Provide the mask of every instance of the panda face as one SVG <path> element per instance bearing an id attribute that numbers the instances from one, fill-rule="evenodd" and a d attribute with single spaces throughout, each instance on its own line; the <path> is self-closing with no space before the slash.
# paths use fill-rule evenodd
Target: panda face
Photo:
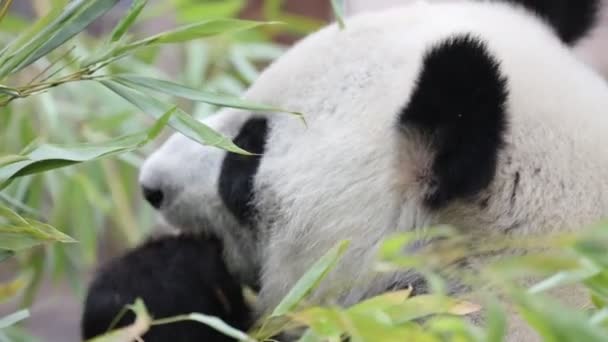
<path id="1" fill-rule="evenodd" d="M 210 229 L 213 236 L 220 236 L 227 247 L 224 252 L 228 266 L 233 273 L 240 276 L 240 280 L 249 285 L 257 287 L 258 259 L 255 246 L 255 233 L 249 220 L 244 220 L 229 208 L 239 206 L 234 199 L 231 205 L 227 196 L 222 196 L 219 190 L 226 181 L 226 176 L 235 173 L 222 165 L 231 158 L 225 151 L 199 144 L 180 134 L 174 134 L 156 151 L 146 160 L 140 173 L 140 182 L 145 196 L 151 204 L 157 208 L 164 219 L 173 226 L 185 231 L 203 232 Z M 207 119 L 206 124 L 230 137 L 235 137 L 251 117 L 249 113 L 233 111 L 225 111 Z M 231 169 L 236 171 L 235 179 L 239 177 L 249 179 L 252 175 L 241 172 L 243 164 L 236 162 Z M 234 187 L 235 197 L 239 196 L 238 187 Z M 241 199 L 245 201 L 248 195 L 242 195 Z M 245 144 L 244 148 L 251 147 Z"/>
<path id="2" fill-rule="evenodd" d="M 472 232 L 520 234 L 569 227 L 595 220 L 608 211 L 599 191 L 606 182 L 599 179 L 608 157 L 597 153 L 608 141 L 604 133 L 608 126 L 608 89 L 602 79 L 576 59 L 550 28 L 524 10 L 497 3 L 465 3 L 417 4 L 349 19 L 345 31 L 333 25 L 304 39 L 265 71 L 245 95 L 249 99 L 304 113 L 307 125 L 290 115 L 223 110 L 207 122 L 213 127 L 263 155 L 259 157 L 236 157 L 175 135 L 144 164 L 141 177 L 143 187 L 163 190 L 159 210 L 170 222 L 185 229 L 203 227 L 206 221 L 220 221 L 221 235 L 233 241 L 244 261 L 259 267 L 261 282 L 260 304 L 267 308 L 275 304 L 310 266 L 338 240 L 348 239 L 352 242 L 344 260 L 316 294 L 320 296 L 338 284 L 350 284 L 338 297 L 341 304 L 350 304 L 394 286 L 404 286 L 416 280 L 408 273 L 369 277 L 379 242 L 392 233 L 408 231 L 439 223 L 452 224 Z"/>

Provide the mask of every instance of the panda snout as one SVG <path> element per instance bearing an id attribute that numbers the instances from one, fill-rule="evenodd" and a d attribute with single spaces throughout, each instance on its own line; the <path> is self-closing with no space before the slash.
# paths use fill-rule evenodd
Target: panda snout
<path id="1" fill-rule="evenodd" d="M 144 186 L 146 185 L 141 185 L 142 191 L 142 193 L 144 197 L 155 209 L 159 209 L 162 204 L 164 198 L 164 194 L 162 190 L 158 188 L 150 187 Z"/>

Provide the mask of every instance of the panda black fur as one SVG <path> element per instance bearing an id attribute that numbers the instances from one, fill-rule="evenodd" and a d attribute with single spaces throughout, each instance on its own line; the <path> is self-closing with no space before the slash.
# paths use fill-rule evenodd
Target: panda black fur
<path id="1" fill-rule="evenodd" d="M 250 311 L 244 300 L 240 285 L 227 270 L 222 257 L 222 244 L 218 239 L 191 235 L 161 237 L 147 242 L 124 255 L 108 263 L 100 270 L 91 284 L 86 299 L 82 321 L 82 339 L 89 339 L 106 332 L 114 320 L 125 306 L 133 303 L 137 297 L 142 299 L 153 318 L 163 318 L 192 313 L 201 313 L 219 317 L 232 326 L 246 331 L 251 323 Z M 203 324 L 195 322 L 181 322 L 164 325 L 153 326 L 143 337 L 146 342 L 164 342 L 168 341 L 181 342 L 195 341 L 226 342 L 234 340 Z M 135 317 L 130 311 L 116 324 L 116 328 L 131 324 Z"/>
<path id="2" fill-rule="evenodd" d="M 380 241 L 394 233 L 419 229 L 440 223 L 453 225 L 478 236 L 497 233 L 518 236 L 578 229 L 608 216 L 608 153 L 604 152 L 608 142 L 608 86 L 598 73 L 583 63 L 567 44 L 583 39 L 592 27 L 599 1 L 519 1 L 501 3 L 464 1 L 440 3 L 417 2 L 408 6 L 349 18 L 344 31 L 333 25 L 304 39 L 262 73 L 246 94 L 247 99 L 305 113 L 307 126 L 290 116 L 225 109 L 205 122 L 240 143 L 249 143 L 264 155 L 249 159 L 200 145 L 177 133 L 146 161 L 140 176 L 142 187 L 163 192 L 164 198 L 158 209 L 169 222 L 184 229 L 205 230 L 209 221 L 223 230 L 215 231 L 227 245 L 224 256 L 230 269 L 245 283 L 261 283 L 259 312 L 273 308 L 301 275 L 338 240 L 351 239 L 351 245 L 342 262 L 313 295 L 313 300 L 321 298 L 336 284 L 349 284 L 337 297 L 338 304 L 349 305 L 392 288 L 421 282 L 413 272 L 377 276 L 371 270 Z M 516 324 L 511 326 L 511 341 L 533 340 Z M 569 292 L 561 297 L 575 305 L 585 305 L 579 297 Z"/>

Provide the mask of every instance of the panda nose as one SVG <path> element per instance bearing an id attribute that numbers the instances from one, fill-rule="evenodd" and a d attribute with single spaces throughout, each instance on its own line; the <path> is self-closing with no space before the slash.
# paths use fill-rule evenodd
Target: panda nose
<path id="1" fill-rule="evenodd" d="M 148 187 L 144 186 L 142 186 L 142 192 L 144 197 L 154 208 L 158 209 L 161 205 L 163 201 L 164 195 L 162 191 L 163 190 Z"/>

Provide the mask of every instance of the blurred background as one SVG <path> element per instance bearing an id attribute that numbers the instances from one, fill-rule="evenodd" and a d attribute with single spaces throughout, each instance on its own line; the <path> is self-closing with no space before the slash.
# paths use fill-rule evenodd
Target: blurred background
<path id="1" fill-rule="evenodd" d="M 78 240 L 78 244 L 52 244 L 36 247 L 0 265 L 0 300 L 0 318 L 22 307 L 30 307 L 31 317 L 20 327 L 13 327 L 0 334 L 0 341 L 79 341 L 80 306 L 91 273 L 99 263 L 137 244 L 149 235 L 169 229 L 157 224 L 153 210 L 141 199 L 137 181 L 138 168 L 147 154 L 162 142 L 161 138 L 141 149 L 110 158 L 19 179 L 0 192 L 0 203 L 38 220 L 49 223 Z M 145 36 L 174 27 L 210 18 L 238 18 L 285 21 L 288 25 L 274 26 L 160 47 L 148 48 L 120 61 L 120 68 L 139 74 L 171 80 L 194 88 L 238 95 L 255 79 L 262 68 L 278 56 L 293 42 L 333 20 L 330 0 L 150 0 L 131 32 L 137 36 Z M 133 132 L 151 124 L 151 120 L 130 104 L 93 82 L 78 82 L 64 85 L 0 108 L 0 155 L 14 153 L 36 140 L 60 143 L 103 140 Z M 55 6 L 65 6 L 66 0 L 15 0 L 0 25 L 0 48 Z M 118 5 L 70 42 L 55 58 L 65 60 L 64 73 L 74 67 L 70 61 L 73 56 L 81 55 L 97 46 L 131 4 L 131 0 L 121 0 Z M 598 33 L 578 46 L 579 54 L 599 71 L 608 72 L 608 12 L 605 11 Z M 410 0 L 351 0 L 345 2 L 346 14 L 379 9 Z M 195 103 L 180 99 L 170 99 L 198 119 L 212 114 L 217 107 L 202 103 Z M 26 71 L 18 74 L 16 83 L 29 83 L 57 61 L 43 58 Z"/>

